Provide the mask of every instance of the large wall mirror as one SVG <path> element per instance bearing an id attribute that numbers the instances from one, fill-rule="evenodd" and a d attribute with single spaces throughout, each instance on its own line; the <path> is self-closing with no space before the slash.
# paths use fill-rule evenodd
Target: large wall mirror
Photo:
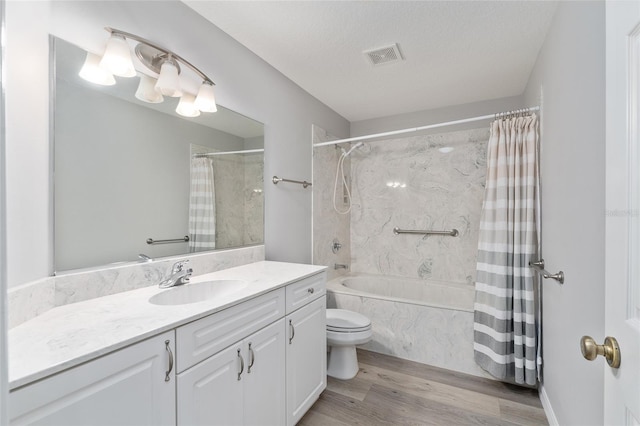
<path id="1" fill-rule="evenodd" d="M 154 258 L 201 251 L 261 244 L 264 236 L 263 204 L 263 124 L 219 106 L 216 113 L 203 114 L 195 118 L 185 118 L 174 113 L 179 99 L 166 97 L 163 103 L 153 104 L 138 101 L 134 95 L 140 79 L 116 77 L 117 85 L 100 87 L 77 76 L 85 59 L 86 51 L 52 36 L 53 53 L 51 69 L 55 71 L 53 137 L 54 162 L 55 272 L 139 260 L 139 253 Z M 176 240 L 163 243 L 157 240 Z"/>

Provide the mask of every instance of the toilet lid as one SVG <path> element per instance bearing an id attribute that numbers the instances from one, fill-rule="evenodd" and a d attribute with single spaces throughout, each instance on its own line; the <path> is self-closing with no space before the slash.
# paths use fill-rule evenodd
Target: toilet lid
<path id="1" fill-rule="evenodd" d="M 366 329 L 370 327 L 371 323 L 369 319 L 365 316 L 356 312 L 340 309 L 326 309 L 327 325 L 327 329 L 340 330 L 351 329 Z"/>

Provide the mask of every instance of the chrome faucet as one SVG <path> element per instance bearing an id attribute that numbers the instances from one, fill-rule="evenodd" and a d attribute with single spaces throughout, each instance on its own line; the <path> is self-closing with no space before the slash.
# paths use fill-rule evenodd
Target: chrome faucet
<path id="1" fill-rule="evenodd" d="M 175 263 L 172 268 L 171 275 L 167 278 L 161 281 L 159 285 L 160 288 L 167 288 L 181 285 L 185 284 L 189 282 L 189 278 L 193 272 L 192 268 L 184 269 L 185 264 L 190 260 L 183 260 Z"/>
<path id="2" fill-rule="evenodd" d="M 334 264 L 334 268 L 335 270 L 342 269 L 348 270 L 349 269 L 349 265 L 345 264 L 336 264 L 338 263 Z"/>

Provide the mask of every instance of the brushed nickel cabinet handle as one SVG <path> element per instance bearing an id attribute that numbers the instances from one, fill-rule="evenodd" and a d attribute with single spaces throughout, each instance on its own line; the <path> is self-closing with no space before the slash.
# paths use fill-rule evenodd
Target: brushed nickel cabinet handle
<path id="1" fill-rule="evenodd" d="M 238 373 L 237 380 L 240 381 L 241 379 L 241 374 L 243 373 L 244 369 L 244 360 L 242 356 L 241 355 L 241 350 L 239 349 L 237 349 L 237 356 L 239 357 L 241 364 L 240 370 Z"/>
<path id="2" fill-rule="evenodd" d="M 167 372 L 166 370 L 165 382 L 171 381 L 170 380 L 170 373 L 172 372 L 174 364 L 174 357 L 170 347 L 170 340 L 166 340 L 165 343 L 165 348 L 168 353 L 169 357 L 169 364 Z"/>
<path id="3" fill-rule="evenodd" d="M 292 341 L 295 335 L 295 328 L 293 324 L 291 318 L 289 321 L 290 333 L 289 344 L 292 344 Z"/>
<path id="4" fill-rule="evenodd" d="M 248 345 L 249 357 L 249 364 L 247 370 L 248 375 L 251 371 L 252 366 L 253 367 L 255 359 L 254 354 L 254 352 L 252 348 L 252 344 L 250 341 Z"/>

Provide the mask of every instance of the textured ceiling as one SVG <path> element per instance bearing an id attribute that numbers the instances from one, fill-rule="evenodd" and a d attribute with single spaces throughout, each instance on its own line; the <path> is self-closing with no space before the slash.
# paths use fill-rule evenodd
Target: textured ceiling
<path id="1" fill-rule="evenodd" d="M 190 7 L 237 40 L 315 97 L 349 120 L 354 121 L 517 95 L 523 92 L 556 8 L 556 2 L 543 1 L 201 1 L 182 0 Z M 389 45 L 398 42 L 404 61 L 373 67 L 362 52 Z"/>

